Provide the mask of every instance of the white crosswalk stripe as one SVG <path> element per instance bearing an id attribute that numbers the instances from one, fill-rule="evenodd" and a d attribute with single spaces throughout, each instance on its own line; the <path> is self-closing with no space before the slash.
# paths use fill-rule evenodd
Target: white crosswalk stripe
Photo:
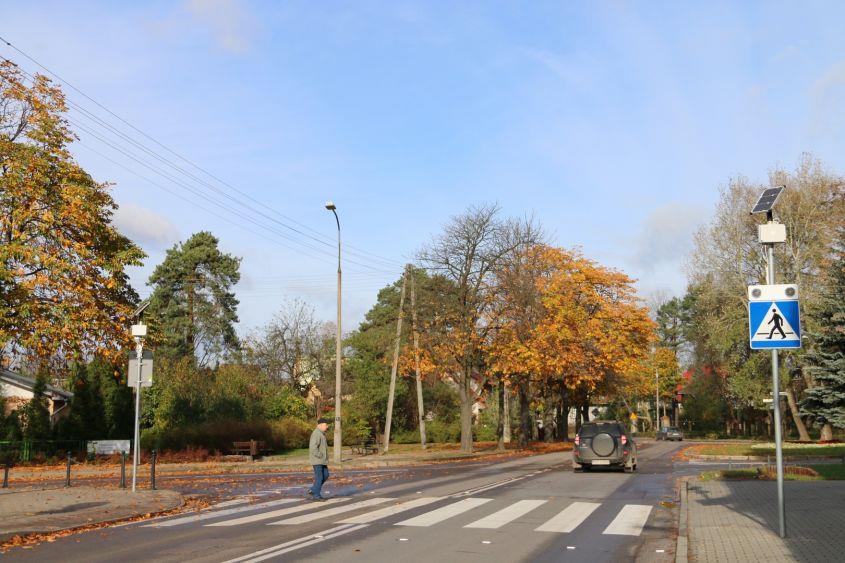
<path id="1" fill-rule="evenodd" d="M 300 516 L 271 523 L 267 525 L 293 525 L 305 523 L 327 517 L 331 517 L 341 513 L 348 512 L 367 507 L 385 503 L 395 499 L 376 497 L 348 505 L 345 505 Z"/>
<path id="2" fill-rule="evenodd" d="M 624 535 L 639 536 L 650 514 L 652 507 L 648 505 L 625 505 L 616 517 L 604 531 L 603 534 Z"/>
<path id="3" fill-rule="evenodd" d="M 550 532 L 567 533 L 571 532 L 590 516 L 600 505 L 599 503 L 573 502 L 572 504 L 542 525 L 535 529 L 535 531 L 546 532 Z"/>
<path id="4" fill-rule="evenodd" d="M 430 504 L 441 500 L 446 497 L 422 497 L 380 509 L 361 515 L 352 517 L 335 522 L 339 524 L 363 524 L 372 522 L 398 514 L 402 512 Z"/>
<path id="5" fill-rule="evenodd" d="M 219 527 L 226 527 L 246 524 L 258 521 L 271 519 L 319 508 L 322 505 L 317 505 L 311 501 L 302 505 L 250 515 L 230 520 L 226 520 L 207 524 L 204 526 Z M 350 499 L 344 498 L 327 499 L 323 504 L 332 504 L 345 501 Z"/>
<path id="6" fill-rule="evenodd" d="M 277 500 L 225 509 L 204 511 L 199 513 L 184 517 L 167 520 L 159 521 L 155 523 L 145 525 L 142 527 L 168 527 L 192 523 L 249 511 L 254 511 L 297 502 L 301 499 L 286 498 Z"/>
<path id="7" fill-rule="evenodd" d="M 492 499 L 484 498 L 468 498 L 462 500 L 398 523 L 395 525 L 408 526 L 427 527 L 458 515 L 492 501 Z"/>
<path id="8" fill-rule="evenodd" d="M 466 528 L 474 528 L 497 529 L 510 522 L 524 515 L 547 502 L 544 500 L 521 500 L 488 516 L 464 526 Z"/>

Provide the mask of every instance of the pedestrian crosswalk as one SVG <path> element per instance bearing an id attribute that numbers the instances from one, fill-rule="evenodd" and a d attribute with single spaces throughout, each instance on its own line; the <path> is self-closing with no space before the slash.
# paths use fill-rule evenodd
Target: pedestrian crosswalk
<path id="1" fill-rule="evenodd" d="M 423 528 L 454 522 L 465 529 L 496 530 L 512 524 L 528 525 L 534 532 L 564 534 L 573 533 L 590 518 L 598 519 L 596 528 L 608 535 L 640 536 L 652 512 L 652 506 L 643 504 L 623 504 L 607 501 L 608 510 L 598 511 L 602 503 L 550 498 L 540 499 L 507 500 L 477 497 L 418 497 L 404 500 L 387 497 L 376 497 L 359 500 L 340 497 L 317 503 L 289 498 L 251 504 L 231 501 L 197 514 L 152 522 L 144 527 L 170 527 L 197 523 L 210 527 L 231 527 L 257 523 L 268 525 L 294 526 L 320 521 L 347 526 L 364 526 L 376 522 L 390 525 Z M 394 521 L 395 517 L 413 511 L 419 512 L 407 518 Z"/>

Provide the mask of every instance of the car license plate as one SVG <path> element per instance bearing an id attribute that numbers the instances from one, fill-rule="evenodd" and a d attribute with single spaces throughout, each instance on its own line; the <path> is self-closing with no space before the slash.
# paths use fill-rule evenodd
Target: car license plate
<path id="1" fill-rule="evenodd" d="M 608 460 L 593 460 L 592 463 L 594 465 L 610 465 L 610 461 Z"/>

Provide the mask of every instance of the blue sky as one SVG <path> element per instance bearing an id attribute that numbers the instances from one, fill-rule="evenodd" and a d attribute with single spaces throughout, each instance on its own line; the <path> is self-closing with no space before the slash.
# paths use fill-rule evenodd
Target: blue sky
<path id="1" fill-rule="evenodd" d="M 97 179 L 115 181 L 114 196 L 122 207 L 116 221 L 150 253 L 149 265 L 132 273 L 139 289 L 167 247 L 202 228 L 216 233 L 224 250 L 242 257 L 241 331 L 266 323 L 285 298 L 305 298 L 327 321 L 334 316 L 333 218 L 322 206 L 330 198 L 338 204 L 345 241 L 393 262 L 355 258 L 365 265 L 348 263 L 344 312 L 350 329 L 373 303 L 376 293 L 450 217 L 473 203 L 498 201 L 507 215 L 535 214 L 560 246 L 581 246 L 587 255 L 637 277 L 644 297 L 655 292 L 681 293 L 685 287 L 684 262 L 695 226 L 707 220 L 722 184 L 740 174 L 763 183 L 771 166 L 792 167 L 805 150 L 813 153 L 835 171 L 845 172 L 845 4 L 838 2 L 594 2 L 590 3 L 410 2 L 241 2 L 221 0 L 173 2 L 43 2 L 0 0 L 0 35 L 152 137 L 254 199 L 286 215 L 277 219 L 326 243 L 274 226 L 318 249 L 254 234 L 197 207 L 204 206 L 238 224 L 235 204 L 219 208 L 81 132 L 78 159 Z M 68 97 L 118 126 L 119 122 L 71 90 Z M 38 68 L 2 44 L 0 52 L 32 72 Z M 188 203 L 130 173 L 127 167 L 188 198 Z M 206 177 L 207 182 L 243 201 L 232 189 Z M 200 190 L 208 188 L 183 177 L 181 182 Z M 98 131 L 73 111 L 70 118 Z M 134 140 L 151 143 L 121 125 Z"/>

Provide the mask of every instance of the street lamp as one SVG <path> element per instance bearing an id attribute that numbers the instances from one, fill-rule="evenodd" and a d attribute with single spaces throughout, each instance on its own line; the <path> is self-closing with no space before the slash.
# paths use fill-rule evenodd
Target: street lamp
<path id="1" fill-rule="evenodd" d="M 341 351 L 342 353 L 341 336 L 342 332 L 341 325 L 342 320 L 341 297 L 342 278 L 341 265 L 341 235 L 339 219 L 336 210 L 336 206 L 332 201 L 328 201 L 325 205 L 326 209 L 331 211 L 334 215 L 337 223 L 338 243 L 337 291 L 337 322 L 336 345 L 336 367 L 335 400 L 334 436 L 333 453 L 335 463 L 341 463 L 342 434 L 341 429 L 341 383 L 342 379 L 341 370 Z"/>
<path id="2" fill-rule="evenodd" d="M 132 491 L 136 492 L 137 473 L 137 469 L 140 459 L 140 432 L 139 428 L 140 406 L 140 398 L 142 387 L 143 357 L 144 341 L 147 334 L 147 327 L 139 319 L 138 324 L 132 325 L 131 329 L 131 333 L 136 345 L 137 369 L 136 375 L 135 400 L 135 410 L 133 454 Z M 128 378 L 132 378 L 133 374 L 129 373 Z"/>

